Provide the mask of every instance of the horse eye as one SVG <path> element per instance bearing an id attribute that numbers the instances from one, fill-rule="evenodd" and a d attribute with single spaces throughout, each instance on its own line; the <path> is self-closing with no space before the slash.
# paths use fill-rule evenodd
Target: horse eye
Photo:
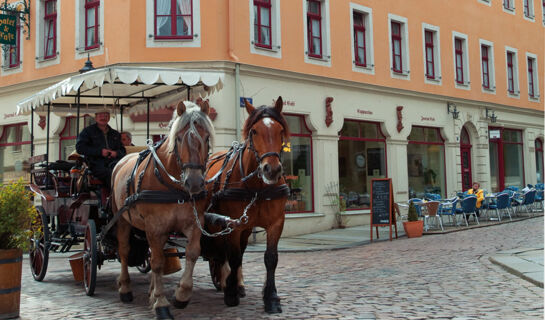
<path id="1" fill-rule="evenodd" d="M 250 133 L 253 135 L 257 134 L 257 131 L 255 129 L 251 129 Z"/>

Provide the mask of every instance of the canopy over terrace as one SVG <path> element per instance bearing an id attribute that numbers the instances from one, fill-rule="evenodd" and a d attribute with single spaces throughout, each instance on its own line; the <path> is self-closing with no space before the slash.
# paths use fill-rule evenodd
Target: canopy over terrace
<path id="1" fill-rule="evenodd" d="M 169 68 L 111 66 L 90 71 L 70 77 L 36 93 L 21 101 L 17 105 L 17 114 L 35 114 L 31 111 L 49 114 L 51 111 L 59 115 L 77 113 L 78 118 L 82 107 L 86 108 L 85 113 L 94 113 L 92 109 L 113 108 L 121 113 L 126 109 L 131 113 L 144 114 L 154 110 L 166 107 L 180 100 L 206 96 L 222 89 L 224 80 L 224 73 L 205 70 L 188 70 Z M 47 140 L 49 143 L 49 128 L 47 128 Z M 33 125 L 31 131 L 31 138 L 33 141 Z M 149 139 L 149 120 L 147 133 Z M 33 156 L 33 147 L 30 152 Z M 49 118 L 46 125 L 49 126 Z"/>

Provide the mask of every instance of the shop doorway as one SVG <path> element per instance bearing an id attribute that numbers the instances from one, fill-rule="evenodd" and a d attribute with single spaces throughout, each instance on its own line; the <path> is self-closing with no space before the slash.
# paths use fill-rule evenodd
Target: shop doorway
<path id="1" fill-rule="evenodd" d="M 471 157 L 471 150 L 472 146 L 467 129 L 463 127 L 461 132 L 460 139 L 461 164 L 462 184 L 462 190 L 468 190 L 472 185 Z"/>
<path id="2" fill-rule="evenodd" d="M 522 131 L 520 130 L 495 127 L 489 127 L 489 150 L 490 162 L 491 192 L 499 192 L 510 186 L 522 188 L 525 184 L 524 177 L 524 167 L 523 150 Z"/>

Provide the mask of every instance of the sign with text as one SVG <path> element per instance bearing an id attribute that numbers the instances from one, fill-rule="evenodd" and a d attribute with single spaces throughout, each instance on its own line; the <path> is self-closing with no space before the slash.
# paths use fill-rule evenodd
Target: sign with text
<path id="1" fill-rule="evenodd" d="M 373 226 L 377 227 L 380 226 L 390 226 L 390 241 L 392 238 L 392 224 L 396 225 L 393 218 L 392 220 L 393 209 L 392 211 L 393 204 L 392 189 L 392 180 L 389 178 L 381 178 L 377 179 L 371 179 L 371 226 L 371 242 L 373 238 Z M 378 236 L 378 227 L 377 229 L 377 238 Z"/>
<path id="2" fill-rule="evenodd" d="M 0 14 L 0 43 L 10 45 L 16 45 L 16 23 L 17 21 L 16 16 L 3 14 Z"/>

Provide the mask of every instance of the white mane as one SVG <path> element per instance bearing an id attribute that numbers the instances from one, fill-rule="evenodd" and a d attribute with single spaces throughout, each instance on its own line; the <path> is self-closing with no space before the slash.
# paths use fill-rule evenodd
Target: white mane
<path id="1" fill-rule="evenodd" d="M 210 136 L 210 148 L 213 148 L 214 144 L 215 133 L 214 128 L 210 119 L 205 113 L 203 113 L 198 105 L 189 101 L 184 101 L 184 105 L 186 106 L 186 111 L 180 116 L 177 115 L 177 110 L 174 110 L 172 119 L 169 124 L 170 131 L 168 137 L 168 148 L 169 152 L 173 152 L 176 145 L 176 140 L 178 132 L 184 128 L 189 124 L 189 128 L 185 134 L 189 136 L 188 140 L 191 144 L 192 138 L 196 138 L 203 146 L 206 142 L 200 136 L 194 124 L 198 124 L 206 129 Z"/>

